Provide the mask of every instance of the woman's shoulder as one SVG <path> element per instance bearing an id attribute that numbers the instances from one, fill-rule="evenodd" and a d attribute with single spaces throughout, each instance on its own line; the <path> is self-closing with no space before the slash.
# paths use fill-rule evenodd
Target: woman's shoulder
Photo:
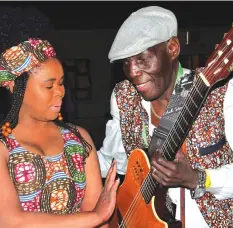
<path id="1" fill-rule="evenodd" d="M 88 131 L 84 128 L 80 126 L 76 125 L 76 128 L 80 133 L 85 140 L 88 139 L 92 138 L 91 137 Z"/>
<path id="2" fill-rule="evenodd" d="M 91 137 L 88 131 L 84 128 L 80 126 L 76 125 L 72 123 L 66 123 L 66 125 L 71 129 L 64 128 L 65 130 L 74 131 L 78 131 L 83 138 L 88 142 L 91 143 L 92 141 Z"/>
<path id="3" fill-rule="evenodd" d="M 0 138 L 0 159 L 3 159 L 1 158 L 6 159 L 7 159 L 9 155 L 9 149 L 7 148 L 7 144 L 6 140 Z"/>

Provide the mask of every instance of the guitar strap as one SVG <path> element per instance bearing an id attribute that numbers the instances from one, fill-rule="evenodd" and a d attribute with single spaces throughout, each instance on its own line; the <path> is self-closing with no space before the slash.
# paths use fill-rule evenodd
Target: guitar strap
<path id="1" fill-rule="evenodd" d="M 156 150 L 161 148 L 176 120 L 184 104 L 187 95 L 191 89 L 193 84 L 194 78 L 194 72 L 190 72 L 192 73 L 186 74 L 179 79 L 176 84 L 175 87 L 174 91 L 170 98 L 169 103 L 163 115 L 157 128 L 155 128 L 152 136 L 150 144 L 148 150 L 148 155 L 151 156 Z M 185 203 L 184 198 L 185 192 L 183 188 L 181 188 L 180 196 L 181 202 L 180 201 L 181 211 L 181 220 L 184 228 L 185 214 Z M 167 200 L 166 205 L 168 209 L 172 214 L 174 216 L 175 216 L 175 212 L 174 212 L 170 203 L 168 202 L 172 200 Z"/>

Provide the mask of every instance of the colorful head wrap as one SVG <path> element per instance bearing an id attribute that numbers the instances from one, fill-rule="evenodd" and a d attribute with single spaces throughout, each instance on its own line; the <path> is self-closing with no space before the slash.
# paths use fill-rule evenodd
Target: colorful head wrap
<path id="1" fill-rule="evenodd" d="M 55 56 L 56 54 L 54 49 L 48 41 L 38 39 L 30 38 L 30 39 L 21 43 L 17 46 L 14 46 L 2 53 L 0 57 L 0 86 L 8 86 L 9 82 L 14 80 L 23 73 L 28 71 L 34 67 L 39 63 L 43 62 L 48 59 Z"/>

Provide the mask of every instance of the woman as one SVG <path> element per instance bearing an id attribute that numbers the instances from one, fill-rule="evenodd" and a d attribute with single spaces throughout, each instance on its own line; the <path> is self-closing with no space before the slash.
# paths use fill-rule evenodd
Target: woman
<path id="1" fill-rule="evenodd" d="M 108 227 L 106 223 L 114 210 L 116 193 L 120 180 L 115 180 L 116 172 L 116 165 L 114 161 L 109 171 L 107 181 L 104 188 L 102 189 L 100 170 L 95 147 L 87 131 L 80 127 L 65 124 L 62 120 L 60 111 L 65 91 L 63 84 L 64 78 L 64 72 L 53 48 L 49 42 L 38 38 L 38 32 L 36 24 L 42 22 L 36 17 L 36 13 L 31 11 L 27 12 L 17 9 L 8 14 L 4 12 L 4 23 L 2 22 L 1 34 L 6 34 L 3 26 L 13 29 L 13 33 L 8 33 L 6 37 L 7 42 L 1 42 L 1 46 L 0 69 L 0 84 L 9 88 L 13 96 L 11 109 L 1 127 L 0 148 L 0 178 L 1 182 L 0 195 L 0 227 L 8 228 L 15 227 L 32 227 L 41 228 L 54 227 L 58 228 L 81 227 Z M 31 20 L 27 19 L 33 14 Z M 2 36 L 0 41 L 4 40 Z"/>

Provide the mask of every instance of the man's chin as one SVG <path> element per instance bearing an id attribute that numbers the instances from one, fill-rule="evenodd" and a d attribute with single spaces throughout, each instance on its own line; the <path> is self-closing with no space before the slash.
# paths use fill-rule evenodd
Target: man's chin
<path id="1" fill-rule="evenodd" d="M 150 101 L 151 102 L 160 98 L 162 96 L 158 95 L 156 95 L 152 94 L 154 95 L 150 94 L 151 95 L 147 94 L 141 94 L 142 98 L 146 101 Z"/>

